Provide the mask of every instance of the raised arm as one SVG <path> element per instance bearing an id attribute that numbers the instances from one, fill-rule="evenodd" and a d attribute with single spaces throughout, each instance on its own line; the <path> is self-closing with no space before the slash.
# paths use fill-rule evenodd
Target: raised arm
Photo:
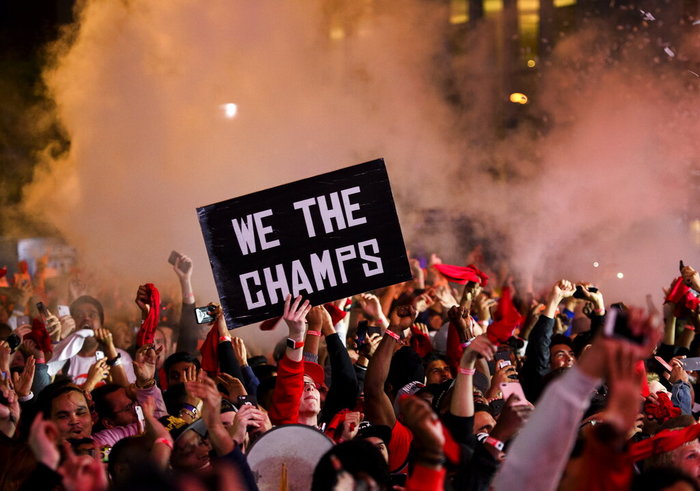
<path id="1" fill-rule="evenodd" d="M 273 424 L 284 424 L 297 423 L 299 415 L 299 404 L 304 382 L 303 377 L 304 370 L 302 356 L 303 341 L 305 334 L 305 318 L 312 307 L 307 300 L 302 303 L 301 296 L 296 297 L 292 303 L 290 294 L 285 301 L 283 317 L 288 327 L 288 344 L 285 354 L 279 362 L 277 379 L 272 396 L 272 401 L 269 412 L 270 419 Z"/>
<path id="2" fill-rule="evenodd" d="M 405 329 L 409 328 L 413 321 L 413 317 L 399 317 L 396 313 L 392 313 L 389 327 L 385 333 L 383 338 L 369 362 L 364 384 L 365 402 L 365 411 L 367 419 L 374 424 L 381 424 L 393 427 L 396 421 L 392 403 L 383 388 L 389 372 L 392 357 L 397 343 L 400 343 L 401 335 Z"/>

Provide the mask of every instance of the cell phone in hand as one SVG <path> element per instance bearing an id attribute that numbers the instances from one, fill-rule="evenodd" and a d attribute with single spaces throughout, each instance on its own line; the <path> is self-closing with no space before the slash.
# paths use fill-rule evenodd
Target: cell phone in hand
<path id="1" fill-rule="evenodd" d="M 581 299 L 587 299 L 587 297 L 583 290 L 583 287 L 580 285 L 576 285 L 576 289 L 573 295 L 574 298 Z M 598 292 L 598 288 L 592 286 L 588 286 L 587 290 L 592 293 Z"/>
<path id="2" fill-rule="evenodd" d="M 603 332 L 605 336 L 610 337 L 621 338 L 636 344 L 643 345 L 646 343 L 646 337 L 642 334 L 638 334 L 633 332 L 629 325 L 629 320 L 623 305 L 618 303 L 611 305 L 611 308 L 607 311 Z"/>
<path id="3" fill-rule="evenodd" d="M 205 306 L 203 307 L 197 307 L 194 309 L 195 311 L 196 322 L 199 324 L 209 324 L 215 320 L 214 314 L 217 308 L 213 306 Z"/>
<path id="4" fill-rule="evenodd" d="M 142 407 L 139 405 L 134 405 L 134 410 L 136 414 L 138 422 L 139 422 L 142 427 L 145 423 L 145 419 Z"/>
<path id="5" fill-rule="evenodd" d="M 170 254 L 168 261 L 171 265 L 175 265 L 178 259 L 182 257 L 182 254 L 178 253 L 178 252 L 173 250 Z M 184 273 L 188 273 L 191 267 L 191 263 L 181 263 L 179 267 L 180 271 Z"/>
<path id="6" fill-rule="evenodd" d="M 358 321 L 356 338 L 358 347 L 362 345 L 365 341 L 368 330 L 368 321 L 364 320 L 359 322 Z"/>
<path id="7" fill-rule="evenodd" d="M 695 357 L 691 358 L 680 359 L 680 360 L 684 367 L 684 371 L 700 371 L 700 357 Z"/>
<path id="8" fill-rule="evenodd" d="M 502 393 L 504 401 L 507 401 L 510 396 L 514 394 L 520 399 L 512 404 L 514 406 L 519 406 L 529 404 L 524 394 L 521 384 L 518 382 L 507 382 L 500 384 L 500 389 Z"/>
<path id="9" fill-rule="evenodd" d="M 497 364 L 498 369 L 500 369 L 506 366 L 510 366 L 511 365 L 511 361 L 509 360 L 499 360 Z"/>
<path id="10" fill-rule="evenodd" d="M 244 406 L 247 405 L 255 405 L 255 404 L 251 396 L 247 395 L 241 395 L 237 397 L 237 402 L 235 406 L 239 409 Z"/>
<path id="11" fill-rule="evenodd" d="M 43 302 L 36 302 L 36 307 L 39 313 L 45 318 L 49 316 L 49 313 L 46 307 Z"/>
<path id="12" fill-rule="evenodd" d="M 654 358 L 657 362 L 662 368 L 670 373 L 672 371 L 672 367 L 662 358 L 659 356 L 655 356 Z"/>
<path id="13" fill-rule="evenodd" d="M 95 357 L 97 362 L 98 361 L 106 357 L 103 351 L 98 350 L 98 351 L 95 352 Z"/>
<path id="14" fill-rule="evenodd" d="M 70 310 L 69 306 L 65 305 L 58 305 L 57 308 L 57 316 L 60 318 L 67 316 L 70 316 Z"/>
<path id="15" fill-rule="evenodd" d="M 17 327 L 24 325 L 31 325 L 31 320 L 30 316 L 24 315 L 23 316 L 19 316 L 17 319 Z"/>

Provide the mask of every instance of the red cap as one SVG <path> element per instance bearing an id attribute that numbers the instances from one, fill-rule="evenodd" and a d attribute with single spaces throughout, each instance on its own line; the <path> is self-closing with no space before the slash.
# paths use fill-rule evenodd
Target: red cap
<path id="1" fill-rule="evenodd" d="M 320 386 L 325 385 L 325 373 L 323 368 L 320 364 L 313 362 L 308 361 L 304 361 L 304 374 L 312 378 L 315 383 Z"/>

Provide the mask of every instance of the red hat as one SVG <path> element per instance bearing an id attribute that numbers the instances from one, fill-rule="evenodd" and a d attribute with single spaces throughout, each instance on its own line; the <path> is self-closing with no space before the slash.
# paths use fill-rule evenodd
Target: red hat
<path id="1" fill-rule="evenodd" d="M 320 364 L 313 362 L 308 361 L 304 361 L 304 374 L 312 378 L 315 383 L 319 386 L 325 385 L 325 373 L 323 368 Z"/>

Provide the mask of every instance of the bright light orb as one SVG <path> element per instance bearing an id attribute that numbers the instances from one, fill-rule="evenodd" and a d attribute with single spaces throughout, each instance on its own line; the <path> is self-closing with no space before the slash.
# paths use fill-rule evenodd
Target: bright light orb
<path id="1" fill-rule="evenodd" d="M 517 93 L 512 93 L 509 98 L 510 102 L 518 104 L 527 104 L 528 102 L 528 98 L 525 94 L 516 92 Z"/>
<path id="2" fill-rule="evenodd" d="M 616 276 L 617 276 L 618 279 L 620 279 L 624 278 L 624 274 L 622 272 L 618 272 Z"/>
<path id="3" fill-rule="evenodd" d="M 595 261 L 594 263 L 593 261 L 593 267 L 598 268 L 599 266 L 599 262 Z"/>
<path id="4" fill-rule="evenodd" d="M 227 103 L 220 106 L 224 113 L 224 116 L 228 119 L 232 119 L 237 115 L 238 109 L 237 104 L 233 103 Z"/>

